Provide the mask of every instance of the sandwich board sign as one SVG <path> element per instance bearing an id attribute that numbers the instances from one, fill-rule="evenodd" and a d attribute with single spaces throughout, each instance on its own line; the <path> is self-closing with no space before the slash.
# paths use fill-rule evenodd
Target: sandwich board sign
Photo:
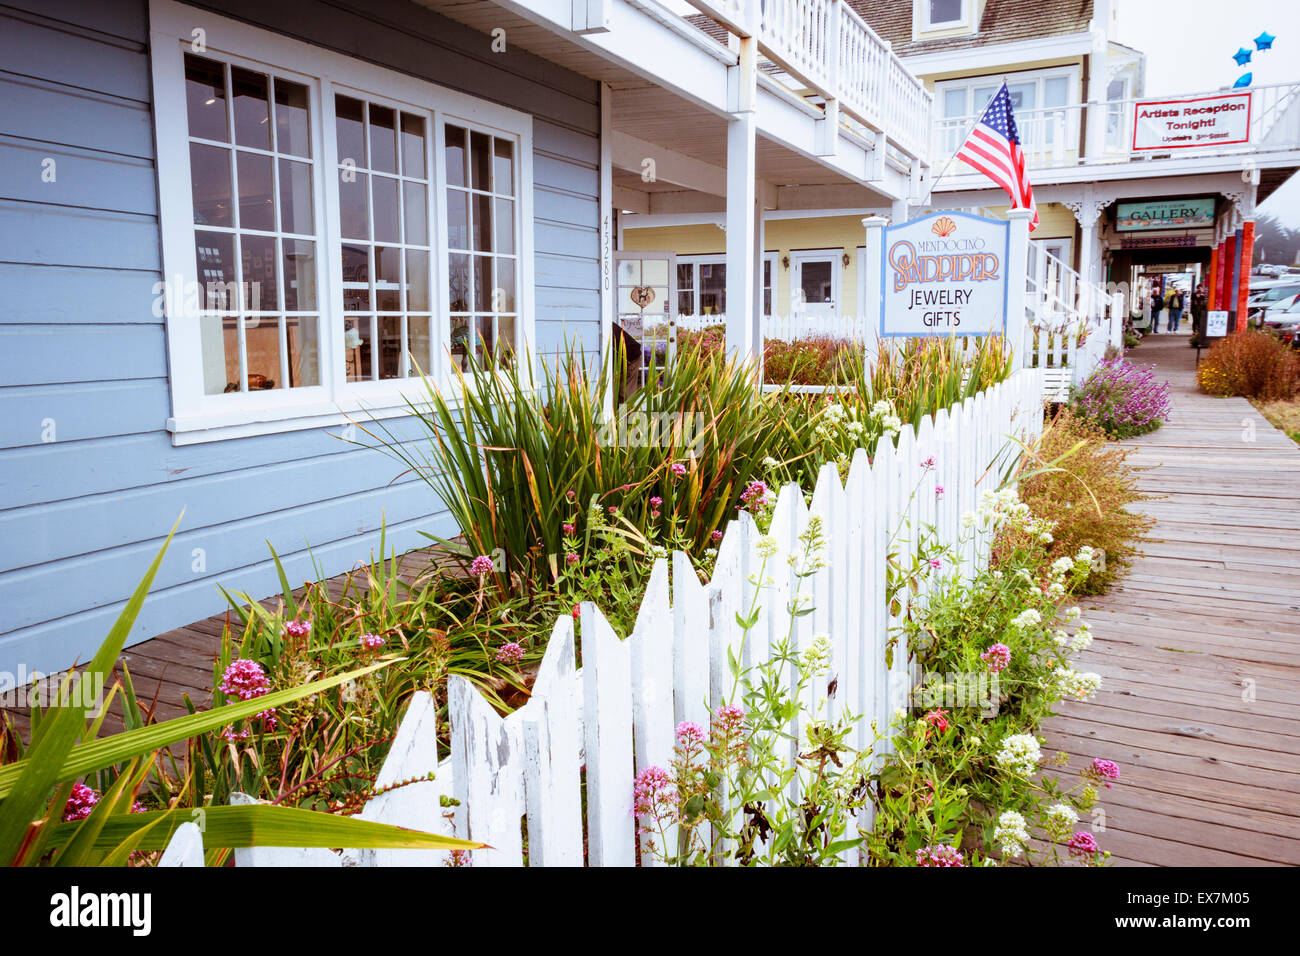
<path id="1" fill-rule="evenodd" d="M 883 229 L 881 272 L 881 305 L 880 332 L 882 337 L 937 337 L 1003 334 L 1006 326 L 1008 286 L 1006 268 L 1010 239 L 1009 222 L 954 211 L 933 213 Z"/>
<path id="2" fill-rule="evenodd" d="M 1229 312 L 1225 310 L 1212 310 L 1207 312 L 1206 338 L 1222 337 L 1228 334 L 1228 324 Z"/>

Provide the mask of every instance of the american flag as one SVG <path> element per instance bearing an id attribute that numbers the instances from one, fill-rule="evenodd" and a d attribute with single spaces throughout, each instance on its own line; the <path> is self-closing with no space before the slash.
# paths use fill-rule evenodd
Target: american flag
<path id="1" fill-rule="evenodd" d="M 1029 229 L 1033 232 L 1039 221 L 1031 184 L 1026 169 L 1024 153 L 1020 141 L 1007 85 L 1004 81 L 980 119 L 956 154 L 958 158 L 986 176 L 1008 193 L 1013 208 L 1028 208 L 1031 212 Z"/>

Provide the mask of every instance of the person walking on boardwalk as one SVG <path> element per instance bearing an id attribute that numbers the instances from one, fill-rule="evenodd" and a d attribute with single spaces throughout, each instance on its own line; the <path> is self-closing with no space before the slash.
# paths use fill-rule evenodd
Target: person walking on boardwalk
<path id="1" fill-rule="evenodd" d="M 1169 317 L 1168 322 L 1168 332 L 1176 332 L 1179 328 L 1184 308 L 1184 300 L 1182 290 L 1176 289 L 1170 296 L 1168 304 Z"/>
<path id="2" fill-rule="evenodd" d="M 1150 334 L 1158 334 L 1160 330 L 1160 314 L 1164 307 L 1164 303 L 1158 290 L 1154 288 L 1151 293 L 1150 304 L 1151 302 L 1151 315 Z"/>
<path id="3" fill-rule="evenodd" d="M 1195 287 L 1192 297 L 1192 306 L 1193 334 L 1201 334 L 1204 328 L 1208 304 L 1208 291 L 1205 283 L 1201 282 Z"/>

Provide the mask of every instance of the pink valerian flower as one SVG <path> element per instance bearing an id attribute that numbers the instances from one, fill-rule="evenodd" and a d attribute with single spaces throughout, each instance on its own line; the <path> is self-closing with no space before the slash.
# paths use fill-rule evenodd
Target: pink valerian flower
<path id="1" fill-rule="evenodd" d="M 719 543 L 723 537 L 723 532 L 720 530 L 714 530 L 710 535 L 710 540 L 715 544 Z"/>
<path id="2" fill-rule="evenodd" d="M 461 849 L 451 850 L 449 857 L 443 865 L 450 867 L 464 867 L 470 865 L 470 851 Z"/>
<path id="3" fill-rule="evenodd" d="M 479 555 L 472 560 L 470 567 L 470 572 L 476 576 L 480 577 L 493 572 L 494 568 L 494 563 L 491 557 L 487 555 Z"/>
<path id="4" fill-rule="evenodd" d="M 916 866 L 921 867 L 966 867 L 964 855 L 954 847 L 942 844 L 926 846 L 916 851 Z"/>
<path id="5" fill-rule="evenodd" d="M 685 464 L 679 462 L 675 462 L 669 467 L 673 475 L 678 478 L 684 477 L 687 473 L 687 468 Z"/>
<path id="6" fill-rule="evenodd" d="M 683 721 L 676 727 L 675 736 L 677 745 L 680 749 L 688 751 L 703 745 L 706 738 L 706 732 L 700 724 L 692 721 Z"/>
<path id="7" fill-rule="evenodd" d="M 497 652 L 495 658 L 497 662 L 512 665 L 519 663 L 523 658 L 525 654 L 524 650 L 521 645 L 516 642 L 509 642 L 500 647 Z"/>
<path id="8" fill-rule="evenodd" d="M 1118 766 L 1114 762 L 1100 758 L 1095 758 L 1090 766 L 1084 769 L 1082 773 L 1083 777 L 1093 783 L 1102 783 L 1109 789 L 1112 785 L 1111 781 L 1117 781 L 1121 778 Z"/>
<path id="9" fill-rule="evenodd" d="M 649 503 L 652 508 L 657 509 L 661 506 L 663 499 L 658 496 L 653 496 L 649 498 Z"/>
<path id="10" fill-rule="evenodd" d="M 617 515 L 618 511 L 617 506 L 610 505 L 607 509 L 608 513 L 612 516 Z"/>
<path id="11" fill-rule="evenodd" d="M 1010 664 L 1011 652 L 1007 645 L 1000 643 L 994 643 L 980 655 L 981 660 L 985 661 L 990 672 L 997 673 L 1003 670 Z"/>
<path id="12" fill-rule="evenodd" d="M 382 636 L 374 634 L 363 634 L 360 639 L 360 643 L 363 648 L 367 650 L 375 650 L 385 645 L 386 641 Z"/>
<path id="13" fill-rule="evenodd" d="M 767 501 L 768 486 L 762 480 L 755 480 L 750 482 L 745 490 L 741 495 L 741 507 L 752 512 L 757 512 Z"/>
<path id="14" fill-rule="evenodd" d="M 933 558 L 928 561 L 929 568 L 937 570 L 942 569 L 943 563 L 941 559 L 937 558 Z"/>
<path id="15" fill-rule="evenodd" d="M 571 523 L 564 523 L 562 526 L 563 533 L 567 536 L 571 536 L 575 534 L 575 525 Z"/>
<path id="16" fill-rule="evenodd" d="M 240 658 L 234 661 L 226 668 L 218 688 L 223 694 L 244 701 L 256 699 L 270 692 L 270 683 L 261 665 L 255 661 Z M 256 713 L 253 718 L 262 720 L 268 729 L 274 729 L 277 725 L 276 712 L 273 708 Z M 250 734 L 247 730 L 236 734 L 229 727 L 223 735 L 227 740 L 244 739 Z"/>
<path id="17" fill-rule="evenodd" d="M 570 501 L 574 500 L 575 496 L 575 492 L 572 490 L 566 491 L 566 496 Z"/>
<path id="18" fill-rule="evenodd" d="M 574 604 L 571 611 L 572 617 L 577 621 L 580 617 L 580 604 Z"/>
<path id="19" fill-rule="evenodd" d="M 943 485 L 936 485 L 935 490 L 935 494 L 936 498 L 942 498 L 945 490 Z"/>
<path id="20" fill-rule="evenodd" d="M 578 563 L 580 559 L 577 553 L 571 552 L 566 555 L 566 563 L 570 565 L 574 565 Z"/>
<path id="21" fill-rule="evenodd" d="M 720 746 L 721 752 L 728 757 L 737 759 L 743 763 L 745 759 L 747 750 L 746 740 L 743 730 L 746 715 L 743 709 L 734 705 L 725 705 L 718 709 L 713 718 L 711 728 L 712 737 Z"/>
<path id="22" fill-rule="evenodd" d="M 941 734 L 948 729 L 949 723 L 947 719 L 948 711 L 943 709 L 935 709 L 926 713 L 923 718 L 928 723 Z M 929 732 L 927 729 L 927 737 Z"/>
<path id="23" fill-rule="evenodd" d="M 936 467 L 936 462 L 935 457 L 931 456 L 919 463 L 924 470 L 930 470 Z"/>
<path id="24" fill-rule="evenodd" d="M 1067 845 L 1070 855 L 1082 857 L 1092 857 L 1098 850 L 1098 845 L 1094 836 L 1086 831 L 1078 831 L 1072 836 Z"/>
<path id="25" fill-rule="evenodd" d="M 140 801 L 137 800 L 133 802 L 130 812 L 133 813 L 143 813 L 148 812 L 147 807 Z"/>
<path id="26" fill-rule="evenodd" d="M 284 627 L 285 634 L 295 637 L 306 637 L 310 632 L 311 628 L 311 624 L 310 620 L 294 620 L 286 623 Z"/>
<path id="27" fill-rule="evenodd" d="M 91 788 L 82 783 L 75 784 L 65 805 L 63 817 L 65 822 L 72 822 L 83 820 L 88 817 L 100 798 L 100 794 Z"/>
<path id="28" fill-rule="evenodd" d="M 639 772 L 634 779 L 632 812 L 637 819 L 639 833 L 650 833 L 655 824 L 672 822 L 677 815 L 678 788 L 669 772 L 658 766 L 650 766 Z"/>

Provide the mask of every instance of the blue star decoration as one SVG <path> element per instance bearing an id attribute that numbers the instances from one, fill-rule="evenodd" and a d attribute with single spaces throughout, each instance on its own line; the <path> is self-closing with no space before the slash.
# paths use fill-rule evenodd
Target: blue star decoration
<path id="1" fill-rule="evenodd" d="M 1253 40 L 1258 51 L 1270 50 L 1276 36 L 1269 34 L 1266 30 Z"/>
<path id="2" fill-rule="evenodd" d="M 1247 73 L 1238 78 L 1236 82 L 1233 84 L 1233 88 L 1240 88 L 1249 86 L 1253 79 L 1253 73 L 1247 71 Z"/>
<path id="3" fill-rule="evenodd" d="M 1252 56 L 1252 52 L 1242 47 L 1232 56 L 1238 66 L 1242 66 L 1251 61 Z"/>

